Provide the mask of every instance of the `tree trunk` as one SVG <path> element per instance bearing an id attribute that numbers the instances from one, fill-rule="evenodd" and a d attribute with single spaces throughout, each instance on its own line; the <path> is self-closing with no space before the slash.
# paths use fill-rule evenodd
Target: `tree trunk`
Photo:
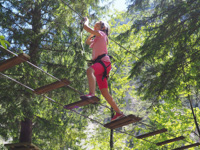
<path id="1" fill-rule="evenodd" d="M 114 146 L 113 137 L 113 129 L 111 129 L 110 132 L 110 150 L 114 150 Z M 112 95 L 112 91 L 110 81 L 109 83 L 109 90 L 111 95 Z M 111 119 L 114 115 L 114 112 L 112 106 L 111 109 Z"/>
<path id="2" fill-rule="evenodd" d="M 37 65 L 37 60 L 39 60 L 39 46 L 41 41 L 40 30 L 42 29 L 41 16 L 41 7 L 39 3 L 37 2 L 35 2 L 35 6 L 32 10 L 31 12 L 32 14 L 32 28 L 33 34 L 32 38 L 30 42 L 30 50 L 29 54 L 31 59 L 30 60 L 33 64 Z"/>
<path id="3" fill-rule="evenodd" d="M 110 132 L 110 150 L 114 150 L 114 146 L 113 137 L 113 129 L 111 129 Z M 112 118 L 114 113 L 112 107 L 111 110 L 111 118 Z"/>
<path id="4" fill-rule="evenodd" d="M 30 46 L 29 55 L 31 59 L 30 60 L 33 64 L 37 65 L 37 60 L 39 60 L 39 56 L 38 52 L 41 38 L 39 35 L 40 31 L 42 27 L 41 20 L 41 7 L 39 2 L 37 1 L 33 4 L 35 5 L 32 9 L 30 13 L 32 16 L 32 20 L 31 22 L 33 34 L 30 42 Z M 31 143 L 32 141 L 32 120 L 30 119 L 32 114 L 31 112 L 27 112 L 27 109 L 25 109 L 24 112 L 26 115 L 25 119 L 22 121 L 21 122 L 20 140 L 18 141 L 22 142 L 26 142 Z M 26 100 L 29 99 L 30 99 L 30 95 L 28 93 L 26 96 L 27 98 L 28 99 L 24 99 L 23 105 L 24 108 L 30 107 L 30 103 Z M 26 81 L 33 82 L 32 78 L 31 80 L 30 72 L 27 72 L 26 74 L 26 78 L 23 79 Z"/>
<path id="5" fill-rule="evenodd" d="M 110 136 L 110 150 L 114 150 L 113 139 L 113 129 L 111 129 Z"/>
<path id="6" fill-rule="evenodd" d="M 19 142 L 21 143 L 22 142 L 26 142 L 31 143 L 32 141 L 32 120 L 31 120 L 27 118 L 25 118 L 22 122 L 21 120 L 21 125 L 20 138 Z"/>

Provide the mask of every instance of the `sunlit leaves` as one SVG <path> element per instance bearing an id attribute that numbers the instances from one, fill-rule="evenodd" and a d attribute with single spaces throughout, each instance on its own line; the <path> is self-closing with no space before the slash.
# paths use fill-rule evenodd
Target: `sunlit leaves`
<path id="1" fill-rule="evenodd" d="M 1 17 L 0 26 L 0 30 L 4 37 L 0 36 L 1 45 L 5 47 L 7 43 L 4 39 L 8 39 L 11 44 L 8 49 L 18 54 L 22 52 L 29 54 L 31 57 L 31 61 L 48 73 L 53 75 L 59 79 L 66 78 L 70 80 L 73 87 L 85 92 L 87 84 L 85 84 L 86 74 L 85 72 L 86 68 L 85 56 L 81 55 L 79 21 L 78 15 L 74 12 L 66 5 L 59 1 L 50 0 L 50 1 L 11 1 L 1 1 L 0 7 L 2 8 L 0 12 Z M 41 96 L 37 96 L 19 85 L 15 84 L 7 79 L 1 78 L 0 87 L 1 103 L 7 111 L 1 111 L 1 125 L 8 127 L 3 129 L 5 134 L 1 134 L 6 140 L 9 138 L 13 138 L 14 142 L 18 142 L 18 138 L 20 129 L 20 121 L 27 117 L 33 120 L 33 131 L 32 142 L 43 149 L 55 149 L 55 150 L 67 148 L 80 149 L 79 147 L 80 141 L 86 138 L 86 133 L 82 133 L 87 125 L 87 120 L 68 111 L 65 111 L 63 108 Z M 34 89 L 55 82 L 55 79 L 25 63 L 6 71 L 7 74 L 26 85 Z M 72 90 L 66 87 L 64 87 L 45 94 L 64 105 L 79 100 L 79 95 Z M 81 1 L 81 3 L 73 2 L 73 1 L 69 4 L 76 9 L 83 15 L 87 15 L 87 9 L 91 5 L 93 10 L 98 10 L 102 8 L 97 6 L 98 1 L 94 5 L 93 1 Z M 80 111 L 84 114 L 91 113 L 92 109 L 88 108 L 88 111 Z M 5 54 L 5 60 L 14 56 L 12 56 Z"/>
<path id="2" fill-rule="evenodd" d="M 0 37 L 0 41 L 1 45 L 5 48 L 7 48 L 7 44 L 9 47 L 10 43 L 9 42 L 5 40 L 5 37 L 1 35 Z"/>

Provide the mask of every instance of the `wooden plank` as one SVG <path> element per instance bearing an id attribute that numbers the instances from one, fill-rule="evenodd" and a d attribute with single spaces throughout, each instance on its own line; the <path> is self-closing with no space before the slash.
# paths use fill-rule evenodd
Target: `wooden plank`
<path id="1" fill-rule="evenodd" d="M 22 143 L 18 143 L 6 144 L 4 146 L 8 148 L 10 150 L 40 150 L 38 147 L 31 143 L 27 143 L 26 142 Z"/>
<path id="2" fill-rule="evenodd" d="M 30 59 L 30 58 L 31 57 L 26 54 L 23 53 L 19 54 L 19 55 L 9 59 L 5 61 L 0 64 L 0 72 L 1 72 L 7 69 L 12 68 L 12 67 L 21 63 Z"/>
<path id="3" fill-rule="evenodd" d="M 161 142 L 155 144 L 158 146 L 159 146 L 173 142 L 181 140 L 182 140 L 186 137 L 181 136 L 176 138 L 168 140 Z"/>
<path id="4" fill-rule="evenodd" d="M 61 87 L 69 85 L 71 83 L 66 79 L 61 79 L 61 81 L 57 81 L 55 82 L 44 86 L 36 89 L 35 88 L 34 93 L 39 94 L 47 93 L 48 92 Z"/>
<path id="5" fill-rule="evenodd" d="M 197 143 L 193 144 L 186 146 L 180 147 L 172 150 L 182 150 L 187 149 L 192 147 L 199 146 L 200 144 L 200 143 Z"/>
<path id="6" fill-rule="evenodd" d="M 167 131 L 168 130 L 164 128 L 162 129 L 148 133 L 141 135 L 135 137 L 139 139 L 140 139 L 144 138 L 155 135 L 162 133 Z"/>
<path id="7" fill-rule="evenodd" d="M 78 101 L 64 106 L 65 109 L 72 109 L 76 108 L 90 104 L 94 104 L 98 102 L 99 101 L 100 101 L 98 97 L 94 96 L 88 99 Z"/>
<path id="8" fill-rule="evenodd" d="M 104 127 L 111 129 L 119 128 L 120 127 L 133 123 L 140 121 L 142 118 L 137 117 L 134 115 L 131 114 L 129 115 L 116 120 L 110 122 L 104 125 Z"/>

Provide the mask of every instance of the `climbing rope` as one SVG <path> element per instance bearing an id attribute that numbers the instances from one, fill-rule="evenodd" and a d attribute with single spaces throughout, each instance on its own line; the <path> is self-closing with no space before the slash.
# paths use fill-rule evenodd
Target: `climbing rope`
<path id="1" fill-rule="evenodd" d="M 12 78 L 2 73 L 0 73 L 1 75 L 21 85 L 22 86 L 23 86 L 28 89 L 32 91 L 32 92 L 35 90 L 27 86 Z M 48 73 L 40 68 L 33 64 L 28 61 L 26 61 L 27 63 L 33 66 L 43 72 L 55 79 L 61 82 L 62 82 L 61 80 Z M 103 126 L 103 124 L 98 121 L 94 120 L 95 119 L 89 118 L 89 117 L 79 113 L 80 112 L 78 112 L 74 110 L 70 110 L 86 118 L 90 119 L 90 120 L 99 124 Z M 59 104 L 61 106 L 65 106 L 48 97 L 43 94 L 41 95 L 43 96 L 52 102 Z M 80 92 L 73 88 L 68 85 L 66 85 L 75 91 L 79 93 L 80 93 Z M 68 7 L 78 14 L 75 10 L 68 5 L 66 4 Z M 134 136 L 127 133 L 120 131 L 116 131 L 119 132 L 124 133 L 129 135 L 132 136 Z M 8 51 L 14 55 L 17 56 L 16 54 L 8 50 L 6 51 Z M 150 142 L 152 141 L 144 140 L 153 144 L 156 144 L 152 142 Z M 80 14 L 79 16 L 83 18 Z M 60 1 L 64 2 L 63 0 Z M 2 46 L 1 47 L 2 49 Z"/>
<path id="2" fill-rule="evenodd" d="M 56 80 L 65 84 L 66 86 L 74 91 L 80 95 L 83 95 L 83 93 L 79 91 L 67 84 L 61 80 L 45 71 L 39 67 L 30 62 L 23 59 L 24 58 L 19 57 L 22 61 L 23 60 L 30 65 L 46 74 Z M 9 50 L 4 48 L 4 47 L 0 45 L 0 48 L 14 55 L 14 56 L 18 57 L 18 55 L 15 53 Z M 98 104 L 108 109 L 112 109 L 111 108 L 98 102 Z M 32 90 L 31 88 L 30 90 Z"/>
<path id="3" fill-rule="evenodd" d="M 35 90 L 26 85 L 21 83 L 21 82 L 18 81 L 0 72 L 1 75 L 11 80 L 24 87 L 32 91 L 32 92 Z M 28 61 L 24 61 L 36 68 L 57 80 L 61 82 L 62 82 L 61 80 L 48 73 L 37 66 L 33 64 Z M 88 119 L 101 125 L 102 126 L 104 125 L 100 122 L 91 118 L 76 111 L 72 109 L 70 111 L 76 112 L 75 113 L 80 115 Z M 41 95 L 46 98 L 51 102 L 55 103 L 63 107 L 64 107 L 64 105 L 60 103 L 57 102 L 51 98 L 43 94 Z M 10 53 L 16 56 L 18 56 L 18 55 L 12 52 L 7 49 L 6 49 L 1 46 L 0 47 L 1 49 L 5 50 Z M 115 132 L 118 132 L 126 134 L 130 136 L 134 136 L 126 132 L 116 130 L 118 131 Z M 156 143 L 149 141 L 145 139 L 141 139 L 143 140 L 150 143 L 155 144 L 156 144 Z M 174 135 L 166 133 L 169 134 L 168 135 L 176 137 Z M 145 125 L 147 125 L 141 122 L 137 122 L 142 124 Z M 72 88 L 74 91 L 78 91 L 76 89 Z M 102 105 L 102 106 L 106 107 L 110 109 L 109 107 Z M 183 140 L 186 141 L 187 143 L 191 143 L 187 141 L 187 140 Z M 25 59 L 21 58 L 19 58 L 23 60 Z M 153 126 L 150 127 L 154 128 Z"/>
<path id="4" fill-rule="evenodd" d="M 26 85 L 21 83 L 21 82 L 18 81 L 0 72 L 1 75 L 11 80 L 24 87 L 32 91 L 32 92 L 35 90 Z M 58 81 L 62 82 L 61 80 L 48 73 L 37 66 L 33 64 L 28 61 L 24 61 L 36 68 L 45 73 L 53 78 L 58 80 Z M 88 119 L 101 125 L 102 126 L 104 125 L 100 122 L 91 118 L 76 111 L 72 109 L 69 111 L 72 111 Z M 46 98 L 51 102 L 53 102 L 63 107 L 64 107 L 64 105 L 60 103 L 57 102 L 51 98 L 43 94 L 41 94 L 42 96 Z M 1 49 L 5 50 L 10 53 L 16 56 L 18 56 L 18 55 L 14 53 L 9 50 L 4 48 L 1 45 L 0 47 Z M 117 132 L 123 133 L 128 135 L 132 136 L 134 136 L 126 132 L 120 131 L 117 130 Z M 145 139 L 141 139 L 148 142 L 149 142 L 153 144 L 157 144 L 155 143 L 154 143 Z M 74 91 L 78 91 L 77 90 L 71 87 Z M 110 108 L 101 104 L 101 105 L 110 109 Z M 139 122 L 137 122 L 143 124 L 145 123 Z M 21 58 L 19 58 L 23 60 L 25 59 Z M 191 142 L 185 141 L 189 143 Z M 153 126 L 150 127 L 154 128 Z M 170 135 L 169 133 L 168 135 Z"/>
<path id="5" fill-rule="evenodd" d="M 134 54 L 129 50 L 128 50 L 120 44 L 115 41 L 111 38 L 109 36 L 109 40 L 110 39 L 119 46 L 125 50 L 129 53 L 133 54 L 135 57 L 139 59 L 139 57 Z M 61 1 L 65 4 L 73 11 L 77 14 L 82 18 L 84 17 L 82 16 L 76 11 L 68 4 L 62 0 Z M 118 71 L 116 70 L 112 76 Z M 119 63 L 122 64 L 122 61 Z M 147 65 L 149 65 L 148 63 Z M 124 60 L 124 59 L 123 58 L 123 60 Z M 143 122 L 143 124 L 144 124 L 144 123 Z M 154 127 L 153 126 L 153 128 L 154 128 Z M 187 140 L 187 142 L 188 142 L 188 141 Z"/>
<path id="6" fill-rule="evenodd" d="M 35 90 L 30 87 L 10 77 L 0 72 L 1 75 L 11 80 L 24 87 L 32 91 L 33 93 L 34 91 Z M 91 121 L 96 123 L 102 126 L 104 126 L 104 124 L 96 120 L 91 118 L 76 111 L 73 109 L 68 110 L 74 112 L 77 114 L 87 119 L 91 120 Z M 42 96 L 46 98 L 51 102 L 55 103 L 61 106 L 62 107 L 64 107 L 64 105 L 60 103 L 57 102 L 51 98 L 43 94 L 41 94 Z M 112 129 L 116 132 L 117 132 L 125 134 L 136 138 L 136 137 L 132 135 L 129 133 L 122 131 L 116 130 L 118 129 Z M 152 144 L 155 144 L 156 146 L 156 143 L 150 141 L 145 139 L 141 139 Z M 193 143 L 186 141 L 188 140 L 185 140 L 186 142 L 191 144 Z M 174 135 L 166 133 L 167 134 L 175 137 Z"/>
<path id="7" fill-rule="evenodd" d="M 11 80 L 24 87 L 32 91 L 32 92 L 35 90 L 26 85 L 21 83 L 21 82 L 18 81 L 0 72 L 0 76 L 1 75 Z M 81 116 L 82 116 L 87 119 L 91 120 L 91 121 L 96 123 L 102 126 L 104 126 L 104 124 L 96 120 L 89 117 L 78 112 L 73 109 L 69 109 L 69 111 L 72 111 Z M 61 106 L 62 107 L 64 107 L 64 105 L 60 103 L 56 102 L 56 101 L 49 97 L 44 95 L 45 94 L 41 94 L 42 96 L 46 98 L 51 102 L 55 103 Z M 120 131 L 116 129 L 112 129 L 116 132 L 118 132 L 129 135 L 129 136 L 136 137 L 126 132 Z M 143 140 L 153 144 L 157 144 L 155 143 L 154 143 L 148 140 L 142 139 Z"/>

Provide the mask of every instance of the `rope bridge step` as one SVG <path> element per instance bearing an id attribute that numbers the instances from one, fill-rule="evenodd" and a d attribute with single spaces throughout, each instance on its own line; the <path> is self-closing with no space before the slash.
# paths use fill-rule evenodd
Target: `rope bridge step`
<path id="1" fill-rule="evenodd" d="M 139 139 L 140 139 L 144 138 L 158 134 L 163 133 L 167 131 L 168 130 L 164 128 L 162 129 L 148 133 L 141 135 L 135 137 Z"/>
<path id="2" fill-rule="evenodd" d="M 126 116 L 110 122 L 104 125 L 104 127 L 111 129 L 119 128 L 120 127 L 133 123 L 137 122 L 143 119 L 138 117 L 134 116 L 136 115 L 129 114 L 131 115 Z"/>
<path id="3" fill-rule="evenodd" d="M 26 142 L 22 143 L 18 143 L 8 144 L 3 145 L 8 148 L 10 150 L 40 150 L 38 147 L 31 143 L 27 143 Z"/>
<path id="4" fill-rule="evenodd" d="M 200 143 L 196 143 L 194 144 L 193 144 L 181 147 L 174 149 L 172 150 L 182 150 L 187 149 L 192 147 L 199 146 L 200 144 Z"/>
<path id="5" fill-rule="evenodd" d="M 34 93 L 39 94 L 47 93 L 48 92 L 61 87 L 69 85 L 71 83 L 66 79 L 60 79 L 62 80 L 58 81 L 55 82 L 44 86 L 36 89 L 35 88 Z"/>
<path id="6" fill-rule="evenodd" d="M 95 104 L 101 100 L 98 98 L 99 97 L 94 96 L 88 99 L 78 101 L 64 106 L 65 109 L 71 109 L 78 108 L 82 106 L 84 106 L 90 104 Z"/>
<path id="7" fill-rule="evenodd" d="M 168 140 L 161 142 L 155 144 L 158 146 L 159 146 L 173 142 L 181 140 L 182 140 L 186 137 L 181 136 L 176 138 Z"/>
<path id="8" fill-rule="evenodd" d="M 31 57 L 26 54 L 23 53 L 19 54 L 19 55 L 9 59 L 5 61 L 0 64 L 0 72 L 1 72 L 10 68 L 14 67 L 14 66 L 26 61 L 30 59 L 30 58 Z"/>

